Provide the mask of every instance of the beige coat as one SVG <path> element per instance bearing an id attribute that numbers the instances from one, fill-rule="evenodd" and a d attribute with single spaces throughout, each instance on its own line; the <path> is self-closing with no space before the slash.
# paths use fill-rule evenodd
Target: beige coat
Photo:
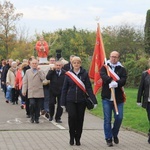
<path id="1" fill-rule="evenodd" d="M 11 70 L 11 68 L 10 68 L 7 73 L 6 79 L 6 83 L 12 87 L 13 88 L 15 88 L 15 75 Z"/>
<path id="2" fill-rule="evenodd" d="M 43 85 L 43 80 L 45 79 L 45 75 L 43 71 L 42 70 L 38 70 L 37 73 L 33 73 L 32 69 L 28 69 L 30 70 L 27 70 L 23 79 L 23 82 L 22 93 L 26 93 L 28 89 L 28 98 L 44 98 Z"/>

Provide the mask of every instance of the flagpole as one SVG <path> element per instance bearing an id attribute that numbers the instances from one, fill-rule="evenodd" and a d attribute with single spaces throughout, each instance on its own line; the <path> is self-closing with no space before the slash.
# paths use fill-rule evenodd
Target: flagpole
<path id="1" fill-rule="evenodd" d="M 116 98 L 115 98 L 114 88 L 110 88 L 111 89 L 112 98 L 113 98 L 114 109 L 115 108 L 116 115 L 119 115 L 119 112 L 118 112 L 118 107 L 117 107 Z M 105 57 L 104 57 L 105 58 L 105 62 L 104 62 L 106 66 L 106 70 L 107 70 L 107 75 L 110 76 L 109 70 L 106 62 L 106 54 L 105 53 L 103 42 L 101 42 L 101 45 L 104 52 L 103 52 Z M 102 39 L 101 32 L 99 33 L 100 37 Z M 98 27 L 99 27 L 99 29 L 100 29 L 100 26 L 98 22 Z M 100 30 L 99 30 L 100 31 Z"/>

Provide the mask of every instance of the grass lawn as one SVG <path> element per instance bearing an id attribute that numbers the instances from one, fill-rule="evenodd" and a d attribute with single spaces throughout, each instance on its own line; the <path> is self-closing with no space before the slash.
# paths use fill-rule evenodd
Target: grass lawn
<path id="1" fill-rule="evenodd" d="M 125 89 L 126 97 L 126 101 L 124 107 L 124 117 L 122 125 L 122 127 L 129 129 L 132 129 L 139 132 L 148 133 L 149 125 L 148 121 L 147 116 L 146 110 L 141 107 L 137 106 L 136 102 L 137 96 L 137 89 L 127 88 Z M 97 108 L 90 111 L 93 114 L 97 116 L 98 116 L 103 119 L 103 113 L 101 100 L 100 93 L 97 96 L 98 102 L 98 106 Z"/>

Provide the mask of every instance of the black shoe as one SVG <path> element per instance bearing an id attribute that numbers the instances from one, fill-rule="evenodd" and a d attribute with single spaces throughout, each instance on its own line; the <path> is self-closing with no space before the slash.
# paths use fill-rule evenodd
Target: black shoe
<path id="1" fill-rule="evenodd" d="M 106 142 L 108 146 L 108 147 L 112 147 L 113 146 L 112 139 L 107 139 Z"/>
<path id="2" fill-rule="evenodd" d="M 15 102 L 12 102 L 12 105 L 15 105 Z"/>
<path id="3" fill-rule="evenodd" d="M 57 123 L 62 123 L 62 121 L 60 120 L 56 120 Z"/>
<path id="4" fill-rule="evenodd" d="M 34 123 L 34 119 L 32 117 L 30 120 L 31 123 Z"/>
<path id="5" fill-rule="evenodd" d="M 76 145 L 79 146 L 81 145 L 80 140 L 80 139 L 75 136 Z"/>
<path id="6" fill-rule="evenodd" d="M 150 144 L 150 136 L 148 139 L 148 143 Z"/>
<path id="7" fill-rule="evenodd" d="M 150 133 L 148 133 L 148 142 L 150 145 Z"/>
<path id="8" fill-rule="evenodd" d="M 71 146 L 74 145 L 74 139 L 71 138 L 69 143 L 70 143 Z"/>
<path id="9" fill-rule="evenodd" d="M 41 110 L 41 115 L 45 115 L 46 111 L 45 110 Z"/>
<path id="10" fill-rule="evenodd" d="M 119 144 L 119 141 L 118 137 L 114 137 L 114 142 L 115 144 Z"/>
<path id="11" fill-rule="evenodd" d="M 16 104 L 18 104 L 18 101 L 16 101 Z"/>
<path id="12" fill-rule="evenodd" d="M 79 146 L 81 145 L 80 141 L 76 141 L 76 145 Z"/>
<path id="13" fill-rule="evenodd" d="M 20 109 L 24 109 L 24 106 L 23 105 L 19 106 L 22 108 Z"/>
<path id="14" fill-rule="evenodd" d="M 48 111 L 45 115 L 46 118 L 49 118 L 49 114 Z"/>
<path id="15" fill-rule="evenodd" d="M 76 140 L 76 145 L 79 146 L 81 145 L 80 140 Z"/>
<path id="16" fill-rule="evenodd" d="M 27 115 L 26 118 L 30 118 L 30 115 Z"/>
<path id="17" fill-rule="evenodd" d="M 35 120 L 35 124 L 36 122 L 38 125 L 39 121 L 40 120 Z"/>
<path id="18" fill-rule="evenodd" d="M 49 121 L 52 121 L 53 119 L 53 117 L 51 117 L 50 116 Z"/>

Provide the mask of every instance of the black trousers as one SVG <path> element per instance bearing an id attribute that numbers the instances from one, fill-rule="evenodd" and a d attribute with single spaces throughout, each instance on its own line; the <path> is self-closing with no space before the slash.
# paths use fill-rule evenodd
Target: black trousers
<path id="1" fill-rule="evenodd" d="M 147 111 L 147 115 L 149 122 L 149 134 L 150 132 L 150 102 L 148 102 L 146 110 Z"/>
<path id="2" fill-rule="evenodd" d="M 30 108 L 30 112 L 31 118 L 35 120 L 36 121 L 40 120 L 39 119 L 40 113 L 40 109 L 41 103 L 43 99 L 41 98 L 31 98 L 29 99 L 30 103 L 30 106 L 29 104 Z"/>
<path id="3" fill-rule="evenodd" d="M 30 107 L 30 102 L 28 98 L 26 97 L 25 101 L 26 109 L 26 115 L 30 115 L 30 108 L 29 105 Z"/>
<path id="4" fill-rule="evenodd" d="M 57 104 L 57 107 L 55 116 L 55 120 L 61 120 L 61 118 L 63 111 L 62 107 L 60 105 L 60 96 L 62 95 L 57 95 L 57 96 L 50 93 L 50 97 L 49 106 L 50 117 L 53 117 L 55 112 L 55 104 Z"/>
<path id="5" fill-rule="evenodd" d="M 12 102 L 15 103 L 16 102 L 17 104 L 18 100 L 19 92 L 17 89 L 13 88 L 12 89 L 11 91 L 12 95 Z"/>
<path id="6" fill-rule="evenodd" d="M 3 84 L 3 89 L 5 98 L 6 98 L 6 94 L 7 88 L 6 83 Z"/>
<path id="7" fill-rule="evenodd" d="M 21 97 L 24 102 L 25 102 L 26 108 L 26 115 L 28 115 L 29 117 L 30 113 L 30 109 L 29 104 L 30 104 L 27 94 L 28 96 L 28 92 L 27 90 L 26 96 L 21 95 L 23 96 Z M 22 92 L 21 91 L 21 93 L 22 93 Z"/>
<path id="8" fill-rule="evenodd" d="M 68 115 L 68 120 L 69 128 L 70 138 L 73 139 L 75 138 L 76 140 L 80 140 L 83 128 L 84 117 L 85 113 L 86 104 L 85 102 L 75 103 L 71 102 L 67 102 L 66 107 L 67 107 Z"/>

